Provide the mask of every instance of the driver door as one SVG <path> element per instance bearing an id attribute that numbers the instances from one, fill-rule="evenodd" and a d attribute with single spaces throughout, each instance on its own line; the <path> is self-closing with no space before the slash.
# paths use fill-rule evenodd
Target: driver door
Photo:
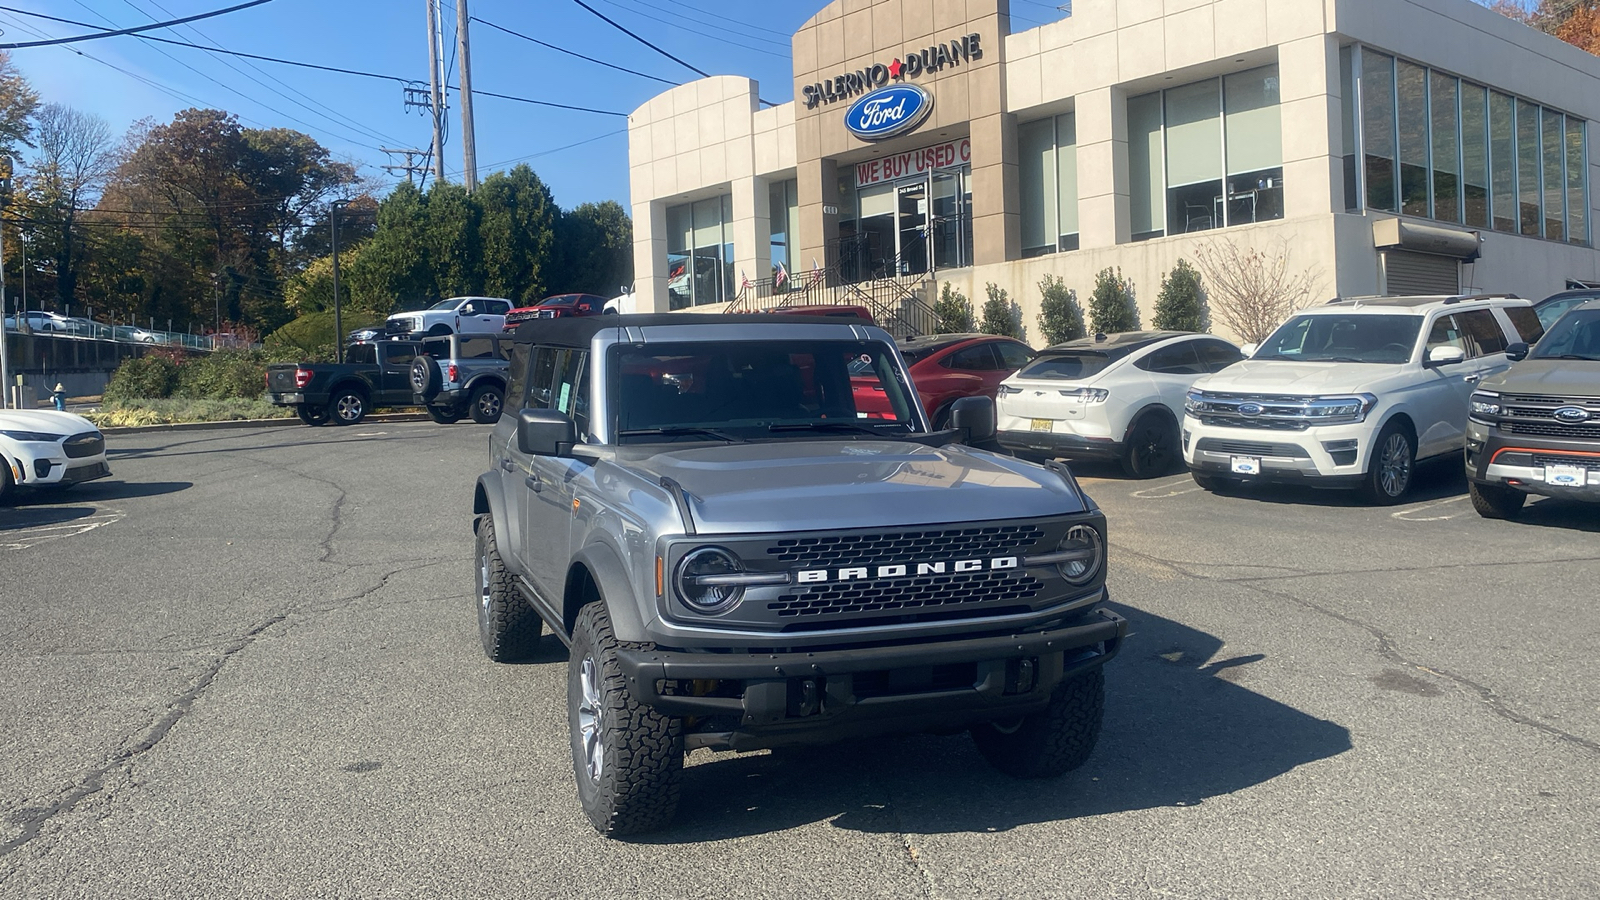
<path id="1" fill-rule="evenodd" d="M 528 575 L 541 595 L 556 604 L 564 592 L 575 513 L 576 478 L 587 467 L 575 460 L 555 457 L 535 456 L 528 458 L 528 475 L 526 479 L 524 523 L 528 543 L 540 547 L 538 553 L 530 553 Z M 584 350 L 565 349 L 553 352 L 550 386 L 546 407 L 573 417 L 581 441 L 589 429 L 588 384 L 586 374 L 588 354 Z"/>
<path id="2" fill-rule="evenodd" d="M 517 571 L 531 576 L 532 554 L 528 553 L 527 525 L 534 478 L 534 457 L 520 451 L 517 436 L 518 411 L 525 407 L 542 408 L 548 405 L 557 352 L 556 348 L 532 347 L 527 350 L 533 355 L 523 396 L 506 398 L 506 411 L 495 427 L 493 440 L 499 451 L 497 464 L 502 471 L 501 477 L 504 490 L 504 509 L 509 533 L 501 548 L 501 554 L 515 556 Z M 528 345 L 517 345 L 517 357 Z"/>

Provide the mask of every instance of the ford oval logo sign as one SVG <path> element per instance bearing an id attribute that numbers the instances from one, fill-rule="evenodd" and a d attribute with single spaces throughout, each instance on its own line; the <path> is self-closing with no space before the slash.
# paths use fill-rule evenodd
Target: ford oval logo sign
<path id="1" fill-rule="evenodd" d="M 1593 416 L 1589 411 L 1580 407 L 1568 406 L 1556 409 L 1553 413 L 1554 418 L 1564 423 L 1581 423 L 1586 422 Z"/>
<path id="2" fill-rule="evenodd" d="M 1263 411 L 1263 407 L 1257 403 L 1245 403 L 1240 405 L 1235 409 L 1239 415 L 1246 417 L 1255 417 L 1261 415 Z"/>
<path id="3" fill-rule="evenodd" d="M 926 90 L 917 85 L 903 84 L 886 87 L 867 94 L 856 101 L 846 112 L 845 120 L 848 130 L 861 139 L 871 141 L 882 140 L 908 132 L 920 125 L 932 110 L 933 98 Z"/>

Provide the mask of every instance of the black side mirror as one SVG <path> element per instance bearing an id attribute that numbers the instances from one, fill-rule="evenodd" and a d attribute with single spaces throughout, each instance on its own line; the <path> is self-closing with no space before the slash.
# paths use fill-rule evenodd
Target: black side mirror
<path id="1" fill-rule="evenodd" d="M 1506 356 L 1513 362 L 1522 361 L 1528 357 L 1530 350 L 1530 345 L 1524 342 L 1516 342 L 1508 345 L 1505 351 Z"/>
<path id="2" fill-rule="evenodd" d="M 559 457 L 569 455 L 573 446 L 577 441 L 575 424 L 572 419 L 556 410 L 525 408 L 518 414 L 518 448 L 522 453 L 535 456 Z"/>
<path id="3" fill-rule="evenodd" d="M 994 399 L 984 396 L 958 398 L 951 406 L 949 420 L 952 427 L 965 432 L 965 443 L 972 444 L 992 441 L 996 435 L 997 425 L 996 405 Z"/>

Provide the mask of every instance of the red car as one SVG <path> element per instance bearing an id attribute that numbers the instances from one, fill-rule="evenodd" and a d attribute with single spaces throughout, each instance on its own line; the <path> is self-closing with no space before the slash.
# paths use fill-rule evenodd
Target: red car
<path id="1" fill-rule="evenodd" d="M 900 342 L 899 346 L 916 389 L 935 428 L 947 427 L 949 406 L 957 399 L 969 396 L 985 396 L 995 398 L 1001 382 L 1030 361 L 1036 354 L 1026 343 L 1007 337 L 979 334 L 947 334 L 921 337 Z M 883 389 L 872 373 L 855 374 L 852 379 L 857 410 L 870 418 L 882 418 L 890 415 Z"/>
<path id="2" fill-rule="evenodd" d="M 545 298 L 535 305 L 513 309 L 506 314 L 504 331 L 514 331 L 517 326 L 529 320 L 579 316 L 599 315 L 604 313 L 607 298 L 592 294 L 573 293 L 555 295 Z"/>

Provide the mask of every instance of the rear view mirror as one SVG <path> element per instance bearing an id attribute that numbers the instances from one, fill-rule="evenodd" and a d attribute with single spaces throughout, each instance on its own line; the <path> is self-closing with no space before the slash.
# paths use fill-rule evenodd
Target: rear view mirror
<path id="1" fill-rule="evenodd" d="M 974 396 L 957 399 L 951 406 L 949 421 L 952 427 L 965 432 L 964 442 L 970 444 L 982 443 L 992 441 L 996 435 L 997 421 L 996 406 L 994 400 L 985 396 Z"/>
<path id="2" fill-rule="evenodd" d="M 1522 361 L 1529 355 L 1530 347 L 1527 343 L 1521 342 L 1516 342 L 1507 346 L 1505 353 L 1508 358 L 1513 362 Z"/>
<path id="3" fill-rule="evenodd" d="M 519 450 L 526 455 L 555 457 L 568 455 L 576 441 L 576 427 L 572 419 L 557 410 L 526 408 L 519 413 L 517 434 Z"/>
<path id="4" fill-rule="evenodd" d="M 1427 359 L 1427 364 L 1435 366 L 1448 365 L 1463 362 L 1466 358 L 1464 350 L 1457 346 L 1441 346 L 1431 349 Z"/>

